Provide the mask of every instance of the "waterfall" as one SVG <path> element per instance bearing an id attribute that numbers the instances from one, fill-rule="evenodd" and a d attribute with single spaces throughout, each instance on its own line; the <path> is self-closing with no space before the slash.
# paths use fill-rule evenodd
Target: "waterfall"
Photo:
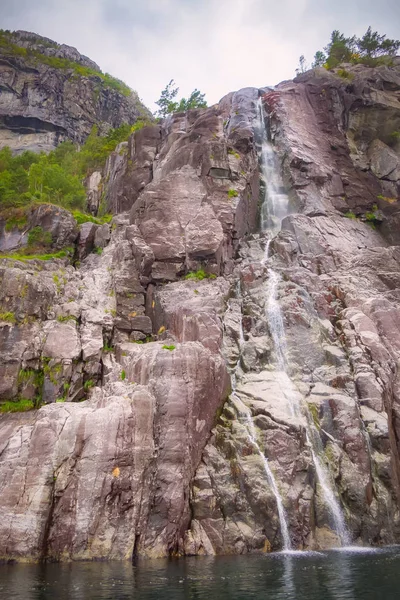
<path id="1" fill-rule="evenodd" d="M 240 316 L 239 337 L 239 356 L 236 364 L 231 373 L 232 396 L 235 398 L 237 409 L 240 417 L 244 418 L 247 435 L 249 441 L 260 457 L 262 461 L 267 480 L 274 495 L 277 507 L 284 551 L 291 551 L 291 543 L 288 526 L 286 513 L 283 504 L 282 498 L 278 489 L 276 481 L 267 459 L 261 449 L 257 441 L 256 432 L 251 411 L 242 401 L 237 394 L 236 389 L 237 376 L 240 365 L 241 353 L 244 341 L 244 336 L 242 322 L 242 312 Z M 237 293 L 240 297 L 240 288 L 238 288 Z"/>
<path id="2" fill-rule="evenodd" d="M 240 415 L 245 418 L 247 431 L 249 440 L 263 461 L 264 470 L 269 484 L 274 495 L 276 501 L 280 525 L 284 551 L 291 551 L 291 542 L 288 528 L 287 517 L 283 504 L 282 498 L 278 489 L 275 478 L 272 472 L 267 459 L 261 449 L 257 441 L 255 427 L 251 413 L 248 407 L 235 395 L 235 397 L 240 407 Z"/>
<path id="3" fill-rule="evenodd" d="M 258 136 L 260 148 L 259 152 L 262 183 L 264 190 L 261 209 L 261 231 L 269 234 L 264 253 L 263 264 L 268 261 L 271 238 L 275 236 L 280 231 L 282 219 L 289 214 L 289 200 L 284 191 L 279 175 L 279 169 L 277 165 L 274 150 L 268 138 L 263 106 L 261 98 L 259 98 L 258 107 L 258 121 L 255 129 Z M 306 438 L 309 445 L 319 485 L 326 505 L 332 518 L 334 528 L 343 546 L 350 544 L 350 539 L 345 523 L 342 511 L 331 484 L 328 470 L 314 448 L 313 439 L 320 434 L 311 426 L 307 417 L 308 408 L 304 407 L 305 417 Z M 287 373 L 287 349 L 283 318 L 278 298 L 278 288 L 280 277 L 273 269 L 269 268 L 265 307 L 267 319 L 276 354 L 276 360 L 278 369 Z M 292 415 L 301 418 L 302 408 L 295 392 L 289 400 L 289 405 Z"/>

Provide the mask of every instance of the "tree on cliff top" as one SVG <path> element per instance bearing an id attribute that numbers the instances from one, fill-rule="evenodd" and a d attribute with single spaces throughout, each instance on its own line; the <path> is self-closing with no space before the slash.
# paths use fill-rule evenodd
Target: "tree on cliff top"
<path id="1" fill-rule="evenodd" d="M 329 69 L 334 68 L 344 62 L 361 63 L 372 66 L 379 63 L 380 56 L 394 56 L 400 47 L 400 40 L 386 39 L 386 35 L 381 35 L 376 31 L 372 31 L 371 25 L 360 39 L 355 36 L 347 38 L 338 30 L 333 31 L 329 42 L 323 51 L 317 51 L 312 64 L 312 68 L 323 66 Z"/>
<path id="2" fill-rule="evenodd" d="M 164 118 L 169 114 L 177 112 L 182 112 L 196 108 L 207 108 L 207 103 L 205 99 L 205 94 L 196 89 L 190 94 L 189 98 L 182 98 L 178 103 L 175 99 L 179 91 L 179 88 L 175 86 L 173 78 L 167 85 L 161 93 L 160 98 L 155 103 L 159 106 L 159 110 L 157 112 L 157 116 Z"/>

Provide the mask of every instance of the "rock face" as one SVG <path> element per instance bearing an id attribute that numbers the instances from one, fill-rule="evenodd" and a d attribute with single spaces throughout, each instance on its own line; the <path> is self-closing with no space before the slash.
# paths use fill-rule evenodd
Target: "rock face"
<path id="1" fill-rule="evenodd" d="M 282 522 L 277 511 L 277 493 L 282 500 L 293 548 L 326 548 L 340 543 L 317 467 L 322 470 L 344 517 L 352 543 L 379 545 L 400 541 L 400 411 L 398 366 L 400 355 L 400 255 L 397 239 L 399 189 L 398 148 L 400 76 L 398 67 L 352 68 L 350 80 L 317 69 L 268 91 L 249 88 L 228 95 L 213 107 L 174 115 L 160 124 L 137 131 L 110 156 L 106 167 L 104 198 L 114 215 L 111 225 L 84 224 L 74 242 L 80 262 L 0 260 L 0 402 L 21 403 L 21 397 L 42 408 L 0 416 L 0 494 L 3 517 L 0 523 L 0 558 L 22 560 L 157 557 L 169 555 L 262 552 L 282 548 Z M 269 132 L 275 149 L 276 173 L 282 177 L 277 194 L 289 193 L 290 208 L 277 234 L 259 233 L 260 193 L 258 97 L 267 111 Z M 99 176 L 91 181 L 93 212 L 97 212 Z M 274 491 L 266 464 L 277 486 Z"/>
<path id="2" fill-rule="evenodd" d="M 117 127 L 124 123 L 133 123 L 140 117 L 150 118 L 149 112 L 140 101 L 136 93 L 114 85 L 105 79 L 98 66 L 89 59 L 79 54 L 76 49 L 52 41 L 32 33 L 19 31 L 0 34 L 0 147 L 9 146 L 17 153 L 25 150 L 42 151 L 51 151 L 59 142 L 69 139 L 77 143 L 82 143 L 90 132 L 93 125 L 97 125 L 105 131 L 112 127 Z"/>

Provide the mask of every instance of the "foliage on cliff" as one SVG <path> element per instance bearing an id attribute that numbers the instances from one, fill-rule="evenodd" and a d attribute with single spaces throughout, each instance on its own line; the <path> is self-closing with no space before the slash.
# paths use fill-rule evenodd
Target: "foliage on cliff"
<path id="1" fill-rule="evenodd" d="M 182 112 L 196 108 L 207 108 L 207 103 L 205 99 L 205 94 L 196 89 L 192 92 L 188 98 L 181 98 L 179 102 L 175 101 L 175 99 L 179 91 L 179 88 L 175 86 L 173 78 L 167 85 L 161 93 L 160 98 L 155 102 L 159 107 L 157 114 L 160 117 L 164 118 L 169 114 L 177 112 Z"/>
<path id="2" fill-rule="evenodd" d="M 98 136 L 98 127 L 94 126 L 85 143 L 79 148 L 70 141 L 63 142 L 54 150 L 48 154 L 43 153 L 37 154 L 28 151 L 13 157 L 11 151 L 7 146 L 0 151 L 0 211 L 14 207 L 20 207 L 33 202 L 48 202 L 72 209 L 83 209 L 86 195 L 83 179 L 93 171 L 103 167 L 108 156 L 120 142 L 127 140 L 130 134 L 144 125 L 144 121 L 139 121 L 134 126 L 124 125 L 116 129 L 111 130 L 106 136 Z"/>
<path id="3" fill-rule="evenodd" d="M 132 91 L 125 83 L 118 79 L 113 77 L 109 74 L 89 67 L 68 59 L 44 54 L 33 48 L 27 48 L 14 43 L 12 40 L 12 35 L 10 31 L 4 30 L 0 30 L 0 50 L 11 55 L 22 57 L 32 64 L 42 63 L 54 68 L 68 71 L 72 71 L 72 75 L 83 77 L 96 77 L 100 78 L 105 86 L 115 90 L 127 97 L 131 95 Z M 54 48 L 58 45 L 54 43 Z"/>
<path id="4" fill-rule="evenodd" d="M 314 57 L 313 67 L 325 65 L 328 68 L 334 68 L 344 62 L 351 62 L 355 64 L 361 63 L 371 67 L 381 63 L 384 56 L 391 56 L 395 55 L 400 46 L 400 40 L 395 40 L 389 39 L 375 31 L 370 26 L 361 38 L 354 36 L 347 38 L 342 33 L 337 30 L 332 32 L 330 41 L 324 49 L 324 52 L 318 50 Z"/>

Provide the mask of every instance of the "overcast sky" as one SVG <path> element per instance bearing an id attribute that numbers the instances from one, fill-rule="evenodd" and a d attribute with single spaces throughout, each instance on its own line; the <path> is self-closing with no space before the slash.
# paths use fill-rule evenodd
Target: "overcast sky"
<path id="1" fill-rule="evenodd" d="M 338 29 L 347 35 L 362 35 L 369 25 L 392 38 L 400 38 L 400 0 L 50 0 L 0 0 L 0 27 L 4 29 L 23 29 L 38 33 L 61 43 L 72 45 L 96 62 L 102 70 L 122 79 L 135 90 L 147 105 L 154 111 L 154 102 L 172 77 L 180 87 L 180 95 L 186 96 L 196 87 L 205 93 L 209 104 L 215 103 L 228 92 L 242 87 L 273 85 L 284 79 L 292 78 L 301 53 L 311 62 L 316 50 L 325 46 L 333 29 Z"/>

